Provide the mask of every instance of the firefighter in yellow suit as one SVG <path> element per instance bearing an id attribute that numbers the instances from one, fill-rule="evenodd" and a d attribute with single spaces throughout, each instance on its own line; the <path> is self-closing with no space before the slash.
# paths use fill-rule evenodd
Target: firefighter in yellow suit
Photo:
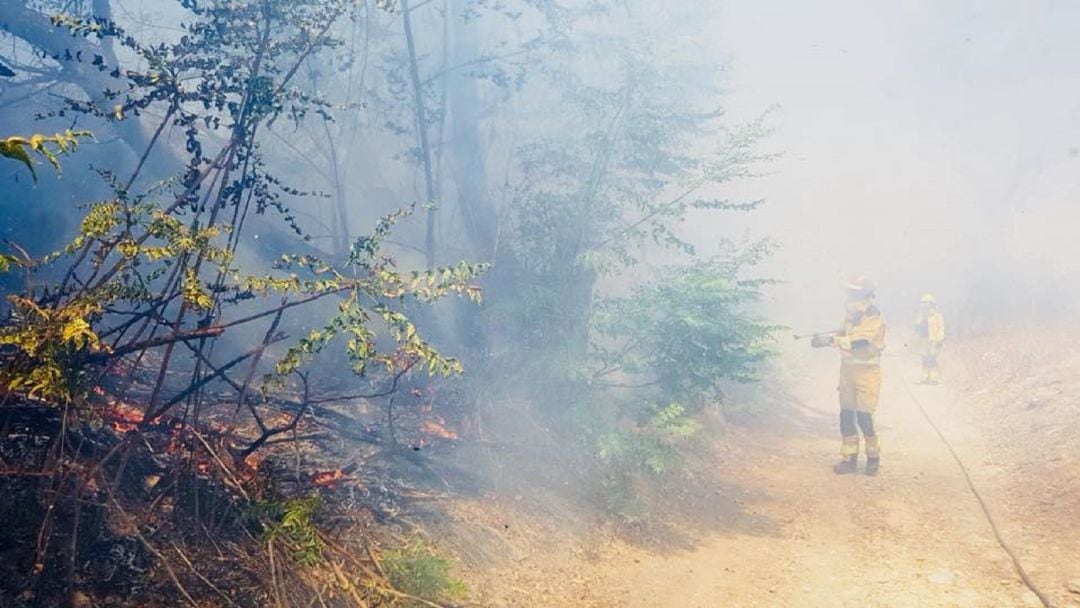
<path id="1" fill-rule="evenodd" d="M 886 328 L 880 312 L 874 302 L 875 284 L 862 274 L 850 279 L 847 285 L 846 312 L 843 328 L 830 335 L 815 336 L 812 345 L 816 347 L 832 346 L 841 350 L 841 364 L 838 390 L 840 409 L 841 449 L 842 461 L 833 467 L 836 474 L 856 473 L 860 444 L 859 430 L 861 430 L 865 445 L 867 460 L 865 472 L 869 475 L 877 475 L 880 463 L 880 445 L 874 425 L 874 417 L 878 404 L 881 385 L 881 353 L 884 349 Z"/>
<path id="2" fill-rule="evenodd" d="M 938 364 L 938 357 L 945 339 L 945 328 L 943 316 L 937 308 L 934 296 L 930 294 L 925 294 L 921 297 L 919 311 L 915 324 L 915 328 L 918 339 L 915 345 L 917 350 L 921 356 L 924 377 L 922 381 L 923 384 L 940 384 L 941 380 L 940 370 Z"/>

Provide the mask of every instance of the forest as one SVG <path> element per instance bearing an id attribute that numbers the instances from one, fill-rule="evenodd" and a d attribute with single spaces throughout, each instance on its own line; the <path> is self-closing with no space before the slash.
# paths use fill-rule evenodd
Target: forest
<path id="1" fill-rule="evenodd" d="M 753 385 L 773 358 L 781 326 L 758 306 L 776 282 L 760 266 L 775 250 L 767 235 L 724 228 L 729 220 L 756 213 L 764 200 L 746 194 L 774 160 L 768 106 L 742 122 L 728 117 L 725 66 L 700 50 L 710 35 L 697 26 L 711 2 L 650 3 L 620 0 L 0 0 L 0 290 L 0 571 L 0 604 L 7 606 L 466 606 L 472 593 L 442 542 L 448 499 L 524 491 L 567 496 L 562 505 L 623 536 L 650 535 L 673 487 L 685 481 L 740 387 Z M 706 247 L 684 233 L 695 224 L 712 226 Z"/>

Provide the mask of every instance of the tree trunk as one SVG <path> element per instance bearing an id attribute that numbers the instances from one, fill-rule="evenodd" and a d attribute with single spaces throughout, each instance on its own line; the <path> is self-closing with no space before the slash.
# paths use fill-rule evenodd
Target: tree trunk
<path id="1" fill-rule="evenodd" d="M 426 204 L 431 205 L 435 202 L 435 187 L 432 166 L 432 157 L 428 134 L 428 122 L 425 101 L 421 84 L 412 25 L 411 9 L 408 0 L 401 0 L 403 17 L 403 25 L 406 38 L 409 64 L 409 74 L 414 97 L 416 125 L 425 179 Z M 436 208 L 429 206 L 427 212 L 427 219 L 425 245 L 426 260 L 428 268 L 434 267 L 436 255 Z"/>

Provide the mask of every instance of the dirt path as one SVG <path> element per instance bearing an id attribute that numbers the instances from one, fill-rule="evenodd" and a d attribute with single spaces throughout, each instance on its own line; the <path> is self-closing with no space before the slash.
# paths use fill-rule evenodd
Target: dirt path
<path id="1" fill-rule="evenodd" d="M 788 369 L 792 392 L 802 400 L 781 420 L 759 425 L 718 448 L 716 470 L 739 489 L 735 496 L 717 496 L 718 512 L 726 501 L 742 511 L 750 525 L 719 526 L 689 548 L 658 552 L 614 542 L 586 556 L 577 548 L 557 548 L 516 565 L 518 597 L 488 596 L 485 605 L 631 607 L 802 606 L 841 607 L 963 607 L 1040 606 L 1039 600 L 1022 585 L 945 447 L 917 409 L 913 395 L 928 409 L 964 458 L 976 468 L 984 464 L 985 435 L 972 424 L 975 409 L 950 388 L 913 386 L 917 365 L 908 358 L 887 358 L 884 371 L 886 379 L 878 422 L 883 442 L 883 464 L 880 476 L 836 476 L 829 470 L 837 454 L 835 387 L 836 362 L 830 357 L 812 356 Z M 541 582 L 553 562 L 559 563 L 561 589 L 545 589 Z M 1054 590 L 1060 606 L 1080 606 L 1061 585 Z M 976 478 L 989 484 L 991 475 Z"/>
<path id="2" fill-rule="evenodd" d="M 758 431 L 759 444 L 727 455 L 725 465 L 738 485 L 762 490 L 766 498 L 748 506 L 756 514 L 779 524 L 776 536 L 737 535 L 712 538 L 691 552 L 628 564 L 611 580 L 613 588 L 626 589 L 615 604 L 630 606 L 915 606 L 1039 606 L 1017 579 L 1004 552 L 997 546 L 985 521 L 947 450 L 919 413 L 907 390 L 914 367 L 904 359 L 886 360 L 886 382 L 879 421 L 883 444 L 883 470 L 878 477 L 832 475 L 828 468 L 837 453 L 836 420 L 832 374 L 816 360 L 795 378 L 797 393 L 806 399 L 798 406 L 799 422 L 788 420 L 773 432 Z M 957 400 L 947 388 L 913 387 L 917 397 L 962 443 L 965 435 L 949 422 L 957 420 Z"/>

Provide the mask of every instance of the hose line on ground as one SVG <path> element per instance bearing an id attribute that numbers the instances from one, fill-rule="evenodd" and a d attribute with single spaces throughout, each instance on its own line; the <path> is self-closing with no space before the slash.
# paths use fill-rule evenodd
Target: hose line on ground
<path id="1" fill-rule="evenodd" d="M 967 468 L 951 444 L 934 421 L 910 387 L 905 387 L 909 396 L 916 405 L 923 417 L 932 428 L 950 453 L 964 477 L 970 491 L 978 503 L 990 527 L 997 542 L 1010 558 L 1015 569 L 1022 582 L 1040 601 L 1045 608 L 1054 608 L 1045 594 L 1039 590 L 1024 568 L 1016 554 L 1004 539 L 985 501 L 975 485 Z"/>

